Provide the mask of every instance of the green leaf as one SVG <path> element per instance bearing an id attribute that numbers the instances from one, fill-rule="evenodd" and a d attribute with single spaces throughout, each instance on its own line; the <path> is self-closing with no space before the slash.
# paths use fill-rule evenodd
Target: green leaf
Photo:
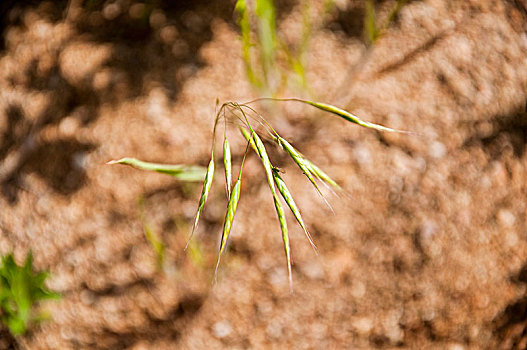
<path id="1" fill-rule="evenodd" d="M 152 171 L 169 175 L 183 181 L 200 181 L 205 174 L 205 168 L 199 166 L 187 165 L 173 165 L 154 163 L 147 162 L 143 161 L 133 158 L 123 158 L 119 160 L 112 160 L 106 164 L 122 164 L 131 166 L 138 169 Z"/>
<path id="2" fill-rule="evenodd" d="M 377 21 L 374 0 L 366 0 L 365 6 L 365 10 L 364 29 L 368 45 L 375 43 L 380 33 L 380 31 L 377 25 Z"/>
<path id="3" fill-rule="evenodd" d="M 33 311 L 34 306 L 40 301 L 45 299 L 58 298 L 59 295 L 49 290 L 45 287 L 44 283 L 48 275 L 46 272 L 35 272 L 33 268 L 33 260 L 31 252 L 29 252 L 23 266 L 18 266 L 15 261 L 12 254 L 8 254 L 2 258 L 2 263 L 0 267 L 0 313 L 2 323 L 8 327 L 13 335 L 20 335 L 25 333 L 29 325 L 37 320 Z"/>
<path id="4" fill-rule="evenodd" d="M 247 5 L 246 0 L 237 0 L 235 7 L 235 10 L 238 14 L 238 24 L 240 28 L 241 32 L 243 51 L 243 57 L 247 75 L 249 80 L 254 86 L 261 87 L 262 84 L 256 76 L 252 67 L 250 51 L 251 45 L 251 30 L 250 25 L 249 14 L 247 10 Z"/>
<path id="5" fill-rule="evenodd" d="M 261 48 L 261 62 L 264 73 L 264 78 L 267 82 L 268 77 L 268 73 L 271 69 L 274 63 L 276 49 L 277 45 L 276 36 L 276 21 L 275 8 L 272 0 L 256 0 L 256 15 L 259 21 L 258 25 L 259 37 Z"/>
<path id="6" fill-rule="evenodd" d="M 152 229 L 147 223 L 143 225 L 145 237 L 148 241 L 152 247 L 155 253 L 156 253 L 158 266 L 162 268 L 164 261 L 165 245 L 159 237 L 157 233 L 154 231 Z"/>

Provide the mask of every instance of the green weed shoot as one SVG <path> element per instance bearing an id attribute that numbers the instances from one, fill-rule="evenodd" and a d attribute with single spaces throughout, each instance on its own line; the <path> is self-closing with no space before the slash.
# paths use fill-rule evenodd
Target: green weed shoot
<path id="1" fill-rule="evenodd" d="M 42 317 L 35 313 L 35 307 L 40 301 L 48 299 L 55 299 L 60 296 L 56 293 L 52 292 L 45 287 L 44 283 L 49 274 L 45 272 L 35 272 L 33 268 L 33 260 L 31 252 L 27 256 L 26 260 L 23 266 L 18 266 L 15 261 L 12 254 L 4 256 L 1 261 L 0 272 L 0 318 L 3 324 L 8 327 L 11 333 L 16 336 L 24 334 L 32 323 L 39 321 Z"/>

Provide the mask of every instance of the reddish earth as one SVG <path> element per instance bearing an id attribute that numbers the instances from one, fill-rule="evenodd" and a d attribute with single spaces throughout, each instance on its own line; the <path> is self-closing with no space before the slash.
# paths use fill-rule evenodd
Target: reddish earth
<path id="1" fill-rule="evenodd" d="M 232 15 L 233 1 L 199 1 L 139 6 L 132 0 L 71 2 L 67 8 L 65 2 L 8 2 L 0 6 L 3 19 L 3 44 L 0 61 L 0 253 L 14 252 L 20 261 L 31 248 L 37 268 L 50 270 L 49 288 L 62 293 L 63 299 L 45 304 L 52 318 L 16 341 L 0 330 L 0 349 L 233 349 L 250 348 L 295 349 L 392 348 L 415 349 L 527 349 L 527 4 L 523 1 L 412 1 L 403 7 L 394 24 L 369 51 L 362 42 L 362 1 L 340 1 L 332 19 L 313 33 L 306 70 L 313 98 L 342 106 L 367 120 L 416 132 L 420 135 L 380 134 L 294 103 L 258 107 L 282 135 L 341 184 L 346 194 L 329 198 L 336 214 L 331 213 L 292 162 L 270 145 L 271 154 L 293 194 L 320 251 L 317 257 L 290 216 L 295 293 L 290 295 L 279 227 L 260 163 L 251 155 L 245 166 L 244 185 L 228 249 L 221 264 L 217 285 L 212 279 L 226 202 L 221 176 L 217 176 L 190 254 L 183 250 L 201 190 L 199 183 L 182 183 L 162 175 L 104 163 L 127 155 L 150 161 L 207 165 L 209 157 L 215 101 L 246 101 L 256 96 L 245 76 L 239 39 Z M 152 249 L 144 236 L 138 200 L 143 197 L 145 218 L 167 244 L 166 268 L 160 272 Z M 282 31 L 293 37 L 300 17 L 299 5 L 280 2 Z M 234 139 L 234 161 L 239 164 L 244 145 Z M 305 92 L 286 91 L 283 96 L 308 96 Z M 381 18 L 393 2 L 381 2 Z"/>

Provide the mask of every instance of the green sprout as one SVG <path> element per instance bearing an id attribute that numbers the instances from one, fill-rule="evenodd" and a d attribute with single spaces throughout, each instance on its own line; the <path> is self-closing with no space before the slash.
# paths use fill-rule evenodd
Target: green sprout
<path id="1" fill-rule="evenodd" d="M 156 262 L 158 270 L 162 270 L 164 266 L 165 260 L 165 254 L 166 246 L 159 234 L 154 230 L 147 218 L 145 212 L 145 208 L 144 199 L 141 195 L 138 200 L 138 204 L 140 215 L 140 219 L 143 225 L 143 229 L 145 238 L 148 242 L 156 255 Z"/>
<path id="2" fill-rule="evenodd" d="M 368 45 L 373 45 L 378 39 L 391 25 L 394 22 L 397 15 L 407 0 L 397 0 L 395 4 L 391 9 L 387 17 L 383 23 L 379 24 L 375 7 L 375 0 L 366 0 L 365 7 L 364 27 L 364 31 L 366 39 Z"/>
<path id="3" fill-rule="evenodd" d="M 303 90 L 308 90 L 305 72 L 305 57 L 309 46 L 313 25 L 310 14 L 312 7 L 310 0 L 301 3 L 302 21 L 302 32 L 298 42 L 292 45 L 284 41 L 277 29 L 277 12 L 273 0 L 237 0 L 235 7 L 242 45 L 242 55 L 245 66 L 247 77 L 250 83 L 262 93 L 270 93 L 274 95 L 287 84 L 291 72 Z M 330 9 L 333 1 L 326 1 L 324 8 L 327 13 Z M 323 18 L 326 16 L 318 16 Z"/>
<path id="4" fill-rule="evenodd" d="M 53 292 L 46 288 L 44 283 L 49 274 L 46 272 L 35 272 L 33 269 L 33 262 L 32 253 L 29 251 L 24 266 L 18 266 L 15 261 L 12 254 L 4 255 L 0 268 L 0 318 L 3 324 L 8 327 L 13 335 L 20 335 L 24 334 L 32 323 L 39 321 L 42 317 L 35 314 L 34 309 L 35 305 L 42 300 L 59 298 L 59 294 Z"/>

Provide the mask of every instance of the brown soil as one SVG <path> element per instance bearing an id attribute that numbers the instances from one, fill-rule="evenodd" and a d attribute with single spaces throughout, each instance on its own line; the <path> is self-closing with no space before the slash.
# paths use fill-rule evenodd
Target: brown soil
<path id="1" fill-rule="evenodd" d="M 0 64 L 0 253 L 14 252 L 20 261 L 31 248 L 37 268 L 50 270 L 49 288 L 62 293 L 62 299 L 44 305 L 53 317 L 16 341 L 0 330 L 0 348 L 53 349 L 322 349 L 367 348 L 442 349 L 527 349 L 527 110 L 527 4 L 523 1 L 411 1 L 403 8 L 394 24 L 370 51 L 361 41 L 362 2 L 338 1 L 339 8 L 330 23 L 314 32 L 306 70 L 315 99 L 344 106 L 367 120 L 420 133 L 414 136 L 376 133 L 293 103 L 271 106 L 273 125 L 298 148 L 341 184 L 347 194 L 330 198 L 336 214 L 326 209 L 302 174 L 276 149 L 270 155 L 280 165 L 320 251 L 316 257 L 290 216 L 295 292 L 290 295 L 279 227 L 261 168 L 254 156 L 247 160 L 241 199 L 229 245 L 216 284 L 211 283 L 226 201 L 221 176 L 217 176 L 191 254 L 183 250 L 200 193 L 200 184 L 178 182 L 166 176 L 139 171 L 122 166 L 105 166 L 106 161 L 129 155 L 151 161 L 207 165 L 215 101 L 247 101 L 255 96 L 245 77 L 240 45 L 232 16 L 233 1 L 193 1 L 141 6 L 134 1 L 103 1 L 73 2 L 25 2 L 0 6 L 4 32 Z M 164 271 L 157 270 L 155 254 L 144 237 L 137 200 L 144 197 L 146 219 L 167 244 L 167 265 Z M 283 2 L 281 24 L 286 33 L 298 28 L 299 8 L 292 2 Z M 241 160 L 242 147 L 233 148 L 236 163 Z M 393 2 L 385 1 L 379 5 L 386 11 Z"/>

